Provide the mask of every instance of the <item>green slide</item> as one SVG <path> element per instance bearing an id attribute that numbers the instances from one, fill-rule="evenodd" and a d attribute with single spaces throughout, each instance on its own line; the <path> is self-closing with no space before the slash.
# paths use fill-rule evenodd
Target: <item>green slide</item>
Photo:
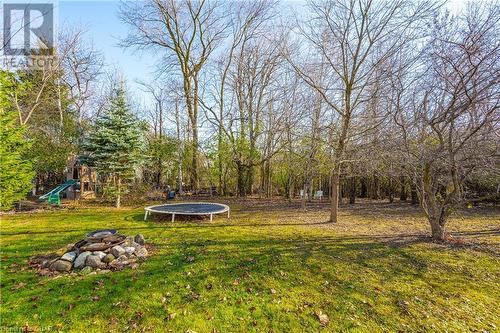
<path id="1" fill-rule="evenodd" d="M 58 186 L 49 192 L 39 197 L 38 200 L 41 201 L 47 200 L 49 204 L 58 205 L 60 205 L 60 193 L 64 191 L 68 188 L 76 184 L 78 180 L 72 179 L 71 179 Z"/>

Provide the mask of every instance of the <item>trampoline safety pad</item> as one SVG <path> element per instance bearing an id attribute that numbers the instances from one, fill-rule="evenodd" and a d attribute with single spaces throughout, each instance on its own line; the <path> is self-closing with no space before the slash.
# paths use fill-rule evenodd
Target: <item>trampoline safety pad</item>
<path id="1" fill-rule="evenodd" d="M 145 208 L 145 213 L 144 220 L 148 220 L 147 219 L 151 213 L 168 214 L 172 214 L 172 223 L 175 219 L 175 215 L 210 215 L 210 221 L 214 220 L 212 215 L 217 214 L 227 213 L 228 219 L 230 215 L 230 210 L 229 206 L 222 204 L 218 203 L 196 202 L 188 202 L 186 203 L 182 203 L 166 204 L 150 206 Z"/>

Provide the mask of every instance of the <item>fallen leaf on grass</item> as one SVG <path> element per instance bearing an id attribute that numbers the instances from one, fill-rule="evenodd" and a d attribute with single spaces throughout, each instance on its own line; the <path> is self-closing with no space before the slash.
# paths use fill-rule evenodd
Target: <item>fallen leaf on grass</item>
<path id="1" fill-rule="evenodd" d="M 271 288 L 270 290 L 271 294 L 276 294 L 276 290 Z"/>
<path id="2" fill-rule="evenodd" d="M 407 315 L 409 315 L 410 314 L 408 306 L 410 304 L 406 301 L 398 300 L 397 303 L 398 306 L 402 312 L 403 313 Z"/>
<path id="3" fill-rule="evenodd" d="M 195 292 L 191 293 L 190 298 L 191 296 L 191 300 L 199 300 L 200 298 L 200 294 L 194 293 Z"/>
<path id="4" fill-rule="evenodd" d="M 21 282 L 17 284 L 12 287 L 12 290 L 18 290 L 24 288 L 26 285 L 26 283 Z"/>
<path id="5" fill-rule="evenodd" d="M 328 325 L 329 323 L 329 319 L 327 315 L 321 312 L 323 311 L 319 310 L 315 313 L 320 323 L 320 325 L 324 327 Z"/>
<path id="6" fill-rule="evenodd" d="M 33 332 L 38 330 L 38 327 L 36 326 L 32 326 L 30 327 L 28 323 L 25 323 L 22 327 L 22 331 L 25 332 Z"/>

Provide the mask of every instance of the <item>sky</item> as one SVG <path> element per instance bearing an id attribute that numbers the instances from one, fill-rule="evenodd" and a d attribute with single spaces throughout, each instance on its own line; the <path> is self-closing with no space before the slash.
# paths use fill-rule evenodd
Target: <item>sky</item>
<path id="1" fill-rule="evenodd" d="M 85 1 L 59 0 L 59 28 L 66 25 L 83 27 L 86 32 L 87 39 L 92 41 L 96 49 L 101 51 L 104 56 L 107 65 L 118 69 L 126 77 L 129 86 L 137 92 L 137 87 L 136 80 L 148 81 L 154 78 L 152 74 L 156 60 L 151 54 L 145 53 L 141 54 L 130 50 L 121 48 L 118 44 L 121 38 L 125 36 L 128 28 L 125 24 L 121 22 L 118 15 L 120 3 L 119 1 Z M 453 11 L 463 6 L 466 0 L 449 0 L 447 6 Z"/>
<path id="2" fill-rule="evenodd" d="M 138 80 L 147 81 L 152 79 L 152 74 L 156 60 L 149 54 L 142 54 L 130 49 L 125 49 L 119 46 L 120 39 L 126 36 L 128 27 L 120 21 L 119 16 L 120 1 L 72 1 L 64 0 L 58 2 L 59 8 L 59 29 L 64 26 L 79 27 L 85 31 L 85 37 L 88 42 L 92 42 L 96 50 L 100 51 L 104 57 L 106 65 L 111 68 L 115 68 L 123 74 L 127 81 L 128 86 L 132 88 L 136 94 L 140 93 L 138 86 L 135 82 Z"/>
<path id="3" fill-rule="evenodd" d="M 130 92 L 140 99 L 147 99 L 147 96 L 139 90 L 138 80 L 147 82 L 154 78 L 153 72 L 157 59 L 150 53 L 142 53 L 129 49 L 124 49 L 118 45 L 121 39 L 127 35 L 128 26 L 121 22 L 119 16 L 120 1 L 99 1 L 95 0 L 87 1 L 63 0 L 55 0 L 55 3 L 58 8 L 57 19 L 59 30 L 67 26 L 85 30 L 86 42 L 92 42 L 96 50 L 100 51 L 104 57 L 106 65 L 110 68 L 115 68 L 125 77 L 128 86 L 132 91 Z M 462 7 L 466 0 L 449 0 L 447 6 L 451 11 L 455 11 Z M 287 1 L 295 4 L 304 0 L 284 0 L 285 6 Z M 39 0 L 27 0 L 30 2 L 36 2 Z"/>

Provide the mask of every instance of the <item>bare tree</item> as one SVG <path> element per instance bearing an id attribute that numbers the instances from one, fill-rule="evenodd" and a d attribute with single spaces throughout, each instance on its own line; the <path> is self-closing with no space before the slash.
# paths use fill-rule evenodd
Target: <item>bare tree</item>
<path id="1" fill-rule="evenodd" d="M 183 0 L 149 0 L 141 3 L 124 3 L 121 12 L 121 17 L 124 22 L 131 26 L 132 31 L 127 38 L 123 40 L 122 46 L 131 47 L 165 50 L 165 55 L 168 61 L 160 66 L 164 68 L 176 68 L 181 75 L 185 104 L 191 127 L 192 143 L 192 157 L 191 184 L 194 190 L 199 187 L 198 162 L 198 134 L 199 80 L 202 69 L 219 42 L 224 36 L 227 24 L 220 6 L 216 3 L 203 0 L 199 1 Z"/>
<path id="2" fill-rule="evenodd" d="M 433 6 L 428 2 L 416 3 L 401 0 L 391 1 L 352 0 L 333 0 L 329 1 L 310 1 L 308 7 L 311 14 L 299 26 L 299 34 L 306 42 L 311 51 L 307 56 L 311 60 L 308 66 L 300 66 L 296 59 L 286 51 L 287 59 L 304 81 L 320 94 L 325 104 L 337 114 L 333 152 L 333 165 L 331 186 L 332 198 L 330 221 L 337 222 L 341 166 L 345 159 L 344 152 L 352 134 L 352 122 L 361 106 L 367 98 L 366 88 L 373 82 L 378 64 L 393 56 L 401 46 L 415 38 L 419 31 L 418 26 L 422 19 L 426 18 Z M 310 75 L 310 67 L 320 66 L 323 62 L 328 79 L 318 83 L 317 78 Z M 302 55 L 306 50 L 302 46 L 297 48 Z"/>
<path id="3" fill-rule="evenodd" d="M 267 87 L 270 82 L 272 73 L 276 70 L 276 59 L 277 53 L 269 53 L 271 45 L 268 41 L 263 41 L 267 43 L 260 49 L 257 41 L 262 41 L 270 20 L 273 18 L 275 2 L 267 0 L 243 1 L 240 6 L 231 13 L 231 31 L 227 52 L 220 57 L 215 65 L 216 79 L 213 83 L 213 91 L 207 93 L 205 100 L 201 102 L 207 112 L 209 121 L 216 126 L 218 133 L 218 157 L 219 177 L 222 175 L 222 140 L 228 140 L 237 169 L 238 179 L 238 194 L 244 196 L 249 191 L 249 187 L 253 182 L 253 169 L 263 161 L 255 162 L 257 140 L 264 131 L 257 128 L 264 109 L 271 111 L 267 106 L 264 98 L 268 95 Z M 275 149 L 265 152 L 265 160 L 269 159 Z M 274 142 L 271 136 L 267 136 L 265 142 L 269 143 Z M 219 178 L 219 185 L 221 189 L 222 178 Z M 253 155 L 251 159 L 247 160 L 248 154 Z M 275 123 L 268 122 L 271 126 Z"/>
<path id="4" fill-rule="evenodd" d="M 77 114 L 79 123 L 81 124 L 82 119 L 89 116 L 90 110 L 94 105 L 92 103 L 98 89 L 97 84 L 103 71 L 104 62 L 102 54 L 96 50 L 91 42 L 84 40 L 84 32 L 81 30 L 77 30 L 64 33 L 61 38 L 63 45 L 67 45 L 66 55 L 62 60 L 61 65 L 64 71 L 62 78 L 63 83 L 69 88 L 69 94 L 72 101 L 72 107 Z"/>
<path id="5" fill-rule="evenodd" d="M 153 137 L 157 144 L 161 146 L 165 139 L 164 135 L 165 127 L 164 120 L 165 122 L 165 105 L 167 102 L 167 95 L 168 93 L 165 88 L 154 83 L 139 81 L 139 85 L 141 86 L 141 90 L 153 98 L 153 106 L 149 108 L 149 116 L 151 120 L 153 132 Z M 164 157 L 160 149 L 160 153 L 157 154 L 155 163 L 156 165 L 155 169 L 156 175 L 156 184 L 157 188 L 161 188 L 163 172 Z"/>
<path id="6" fill-rule="evenodd" d="M 406 95 L 394 118 L 401 130 L 407 160 L 411 166 L 408 170 L 417 181 L 415 185 L 418 190 L 420 203 L 430 223 L 433 239 L 438 240 L 445 240 L 445 228 L 447 220 L 452 210 L 463 198 L 463 186 L 472 171 L 484 164 L 486 160 L 494 155 L 495 127 L 499 120 L 498 111 L 500 104 L 500 43 L 498 39 L 500 16 L 500 7 L 496 5 L 478 5 L 470 4 L 464 16 L 451 17 L 446 13 L 436 18 L 431 38 L 422 58 L 420 75 L 412 85 L 401 85 L 399 91 Z"/>
<path id="7" fill-rule="evenodd" d="M 27 69 L 24 71 L 37 79 L 31 82 L 29 90 L 22 92 L 30 97 L 24 96 L 22 104 L 20 101 L 21 96 L 13 96 L 18 112 L 20 125 L 27 125 L 34 114 L 37 113 L 52 85 L 56 84 L 56 102 L 61 121 L 62 123 L 63 111 L 61 101 L 64 98 L 69 97 L 71 101 L 71 107 L 80 115 L 85 103 L 92 98 L 90 93 L 92 84 L 97 82 L 103 64 L 101 55 L 90 45 L 85 45 L 82 30 L 65 30 L 58 36 L 59 42 L 59 46 L 51 57 L 51 61 L 47 61 L 45 66 L 35 67 Z M 62 96 L 62 85 L 68 86 L 69 90 L 69 96 Z M 41 54 L 31 54 L 33 58 L 43 55 L 43 50 Z"/>

